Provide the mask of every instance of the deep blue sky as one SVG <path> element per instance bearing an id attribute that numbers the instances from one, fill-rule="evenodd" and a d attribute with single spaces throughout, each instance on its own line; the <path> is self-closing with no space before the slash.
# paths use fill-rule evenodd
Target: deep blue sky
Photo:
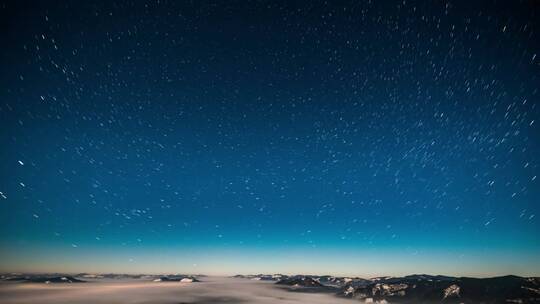
<path id="1" fill-rule="evenodd" d="M 539 134 L 540 41 L 539 8 L 533 1 L 491 2 L 487 5 L 444 1 L 341 4 L 262 1 L 244 2 L 129 1 L 24 3 L 15 1 L 1 4 L 0 135 L 0 271 L 193 272 L 216 274 L 243 272 L 304 272 L 361 275 L 391 275 L 420 272 L 483 276 L 501 274 L 540 275 Z"/>

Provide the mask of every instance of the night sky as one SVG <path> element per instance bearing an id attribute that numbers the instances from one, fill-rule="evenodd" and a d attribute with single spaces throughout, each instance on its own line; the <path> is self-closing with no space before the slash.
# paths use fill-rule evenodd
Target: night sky
<path id="1" fill-rule="evenodd" d="M 237 1 L 64 1 L 14 1 L 0 4 L 0 271 L 25 271 L 234 274 L 263 272 L 337 274 L 365 276 L 419 273 L 484 276 L 501 274 L 540 275 L 540 99 L 540 7 L 536 1 L 422 1 L 364 1 L 360 3 Z"/>

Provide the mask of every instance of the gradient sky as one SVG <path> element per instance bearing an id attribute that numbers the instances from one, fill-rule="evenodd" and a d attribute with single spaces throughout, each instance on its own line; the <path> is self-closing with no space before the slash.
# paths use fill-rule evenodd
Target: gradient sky
<path id="1" fill-rule="evenodd" d="M 116 272 L 233 274 L 238 273 L 324 273 L 366 276 L 423 273 L 484 276 L 501 274 L 540 275 L 539 134 L 540 43 L 539 8 L 533 1 L 480 2 L 370 2 L 331 5 L 320 2 L 237 1 L 110 1 L 30 2 L 14 1 L 1 4 L 0 92 L 0 271 Z"/>

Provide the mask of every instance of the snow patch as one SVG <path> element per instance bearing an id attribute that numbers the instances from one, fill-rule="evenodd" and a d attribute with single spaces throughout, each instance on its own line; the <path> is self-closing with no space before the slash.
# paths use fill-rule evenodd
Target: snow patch
<path id="1" fill-rule="evenodd" d="M 444 298 L 442 299 L 445 299 L 449 297 L 460 297 L 460 288 L 458 285 L 454 284 L 444 290 Z"/>

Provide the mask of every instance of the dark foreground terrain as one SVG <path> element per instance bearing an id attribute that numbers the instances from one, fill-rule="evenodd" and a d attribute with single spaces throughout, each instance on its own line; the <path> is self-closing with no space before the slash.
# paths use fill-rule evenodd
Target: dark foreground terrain
<path id="1" fill-rule="evenodd" d="M 275 280 L 277 286 L 287 286 L 290 291 L 330 293 L 342 298 L 348 298 L 367 303 L 395 303 L 406 304 L 429 303 L 446 303 L 450 304 L 469 303 L 497 304 L 510 303 L 540 303 L 540 278 L 527 278 L 515 276 L 505 276 L 489 278 L 475 278 L 423 275 L 413 275 L 402 277 L 381 277 L 372 279 L 300 275 L 296 276 L 264 275 L 248 276 L 251 280 Z"/>

